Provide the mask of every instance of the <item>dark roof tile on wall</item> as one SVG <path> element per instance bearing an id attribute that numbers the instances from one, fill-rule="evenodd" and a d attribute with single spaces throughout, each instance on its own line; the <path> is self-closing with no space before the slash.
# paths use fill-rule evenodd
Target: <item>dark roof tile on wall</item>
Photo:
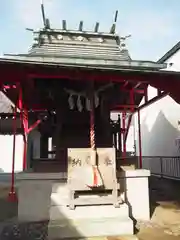
<path id="1" fill-rule="evenodd" d="M 156 62 L 158 63 L 163 63 L 167 60 L 173 55 L 180 49 L 180 41 L 175 45 L 165 54 Z"/>

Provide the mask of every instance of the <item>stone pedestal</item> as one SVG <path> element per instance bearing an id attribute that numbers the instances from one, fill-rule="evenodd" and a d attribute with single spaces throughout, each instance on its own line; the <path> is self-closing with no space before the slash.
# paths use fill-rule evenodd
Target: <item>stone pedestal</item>
<path id="1" fill-rule="evenodd" d="M 124 170 L 120 175 L 119 180 L 123 182 L 120 186 L 124 185 L 124 192 L 122 196 L 127 204 L 129 205 L 130 217 L 131 217 L 136 220 L 149 220 L 150 218 L 150 214 L 149 193 L 149 186 L 148 179 L 150 175 L 150 171 L 149 170 L 141 169 L 138 169 L 134 170 Z"/>
<path id="2" fill-rule="evenodd" d="M 124 196 L 126 203 L 122 204 L 119 209 L 111 205 L 93 206 L 86 206 L 76 207 L 75 210 L 71 210 L 67 207 L 69 199 L 69 190 L 66 178 L 66 174 L 60 173 L 26 173 L 18 174 L 17 179 L 19 180 L 18 185 L 18 196 L 19 200 L 18 205 L 18 220 L 21 222 L 45 221 L 49 220 L 49 237 L 61 239 L 80 237 L 107 236 L 133 234 L 133 220 L 130 218 L 149 220 L 149 205 L 148 182 L 149 171 L 143 170 L 131 170 L 122 172 L 121 176 L 119 176 L 119 180 L 123 181 L 125 189 Z M 97 198 L 102 197 L 96 193 L 92 197 Z"/>
<path id="3" fill-rule="evenodd" d="M 54 182 L 59 182 L 59 184 L 66 184 L 66 177 L 65 173 L 19 173 L 21 174 L 17 174 L 16 178 L 18 181 L 18 220 L 23 222 L 30 221 L 45 221 L 50 219 L 51 196 Z"/>

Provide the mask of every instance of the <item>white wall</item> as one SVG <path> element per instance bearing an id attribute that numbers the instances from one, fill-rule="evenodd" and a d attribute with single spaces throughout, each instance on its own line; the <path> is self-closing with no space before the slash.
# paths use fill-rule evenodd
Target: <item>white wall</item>
<path id="1" fill-rule="evenodd" d="M 11 135 L 0 135 L 0 173 L 11 173 L 12 171 L 12 163 L 13 145 L 13 136 Z M 15 172 L 19 172 L 23 170 L 23 147 L 24 145 L 23 140 L 23 136 L 21 135 L 16 135 L 16 141 L 15 160 Z M 32 138 L 34 139 L 33 150 L 33 157 L 38 158 L 40 157 L 40 135 L 38 131 L 34 130 L 30 133 L 31 137 L 32 140 Z"/>
<path id="2" fill-rule="evenodd" d="M 180 153 L 176 144 L 175 141 L 176 138 L 180 137 L 180 132 L 178 128 L 178 122 L 180 119 L 180 105 L 175 102 L 172 98 L 168 96 L 164 98 L 146 108 L 141 111 L 141 121 L 142 143 L 142 155 L 147 156 L 174 156 L 180 155 Z M 179 51 L 166 62 L 168 65 L 167 70 L 180 71 L 180 51 Z M 148 87 L 148 94 L 150 98 L 154 97 L 157 92 L 156 88 Z M 136 122 L 135 127 L 136 131 L 135 135 L 138 143 L 138 136 L 137 117 L 137 114 L 135 117 Z M 170 63 L 174 64 L 170 67 Z M 138 144 L 137 145 L 137 150 L 138 148 Z"/>
<path id="3" fill-rule="evenodd" d="M 12 170 L 12 161 L 13 143 L 13 136 L 11 135 L 0 135 L 0 173 L 10 173 Z M 15 172 L 19 172 L 22 171 L 23 165 L 23 138 L 21 135 L 17 135 L 16 138 L 16 142 L 15 161 Z"/>

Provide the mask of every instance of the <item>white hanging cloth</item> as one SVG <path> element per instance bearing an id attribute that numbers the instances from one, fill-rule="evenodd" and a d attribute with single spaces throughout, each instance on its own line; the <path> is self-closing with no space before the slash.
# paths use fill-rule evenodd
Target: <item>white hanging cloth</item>
<path id="1" fill-rule="evenodd" d="M 68 99 L 69 106 L 72 111 L 74 108 L 74 103 L 72 95 L 70 95 Z"/>
<path id="2" fill-rule="evenodd" d="M 82 96 L 78 95 L 77 104 L 78 111 L 82 112 L 83 106 L 82 107 L 81 97 Z"/>
<path id="3" fill-rule="evenodd" d="M 99 98 L 97 94 L 94 94 L 94 99 L 95 107 L 96 109 L 99 105 Z"/>

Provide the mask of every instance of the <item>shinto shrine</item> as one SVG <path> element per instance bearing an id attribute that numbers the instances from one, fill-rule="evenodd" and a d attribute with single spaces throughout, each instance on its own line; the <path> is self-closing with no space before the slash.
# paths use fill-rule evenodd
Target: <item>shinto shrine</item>
<path id="1" fill-rule="evenodd" d="M 42 12 L 44 26 L 41 30 L 33 31 L 34 41 L 31 48 L 27 54 L 6 54 L 0 60 L 0 67 L 1 77 L 0 81 L 1 91 L 14 103 L 13 114 L 13 126 L 12 183 L 9 195 L 9 200 L 18 200 L 18 217 L 20 221 L 58 220 L 64 223 L 68 221 L 74 225 L 80 236 L 94 236 L 128 234 L 133 234 L 133 219 L 143 218 L 147 220 L 149 217 L 148 170 L 142 170 L 141 138 L 140 113 L 141 109 L 169 94 L 173 99 L 179 103 L 180 73 L 176 72 L 164 71 L 166 64 L 148 61 L 140 61 L 132 60 L 125 44 L 126 37 L 122 37 L 116 34 L 117 11 L 110 31 L 105 33 L 99 32 L 99 22 L 95 24 L 94 30 L 86 32 L 81 21 L 77 30 L 69 30 L 66 20 L 62 20 L 62 28 L 56 29 L 51 27 L 50 20 L 46 18 L 43 5 Z M 126 152 L 126 141 L 132 117 L 135 112 L 138 112 L 139 134 L 139 153 L 138 160 L 130 163 Z M 17 175 L 18 185 L 18 195 L 15 190 L 15 180 L 14 173 L 17 119 L 21 120 L 21 128 L 24 140 L 23 171 Z M 71 231 L 66 223 L 60 230 L 62 238 L 73 237 L 78 234 Z M 147 87 L 150 85 L 157 88 L 157 97 L 148 100 Z M 118 121 L 111 121 L 110 112 L 119 112 Z M 144 97 L 145 103 L 139 106 Z M 131 164 L 134 167 L 126 167 Z"/>

